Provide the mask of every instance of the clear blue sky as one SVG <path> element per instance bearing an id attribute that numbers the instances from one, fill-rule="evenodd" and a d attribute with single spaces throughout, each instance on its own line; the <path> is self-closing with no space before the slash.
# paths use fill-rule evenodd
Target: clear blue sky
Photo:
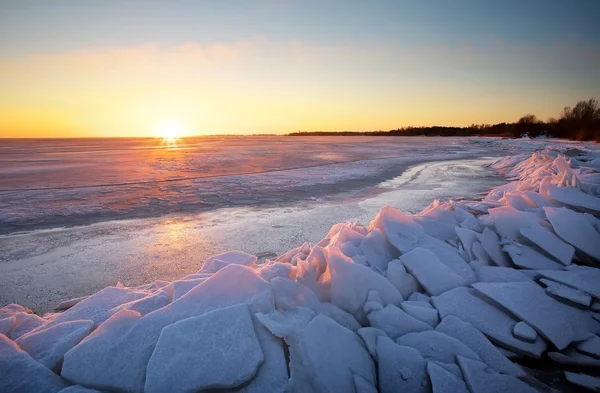
<path id="1" fill-rule="evenodd" d="M 327 95 L 342 83 L 363 95 L 375 94 L 396 85 L 398 104 L 423 94 L 422 86 L 433 95 L 440 95 L 435 105 L 459 105 L 449 98 L 462 91 L 473 96 L 460 98 L 460 106 L 471 106 L 473 121 L 490 122 L 501 120 L 512 121 L 517 113 L 536 112 L 541 117 L 556 116 L 561 107 L 594 96 L 600 99 L 600 0 L 550 1 L 517 0 L 411 1 L 306 1 L 284 0 L 253 1 L 63 0 L 0 0 L 0 62 L 24 65 L 37 55 L 62 56 L 83 51 L 105 51 L 154 45 L 160 53 L 188 44 L 233 46 L 240 42 L 259 41 L 269 47 L 258 49 L 246 60 L 257 69 L 247 71 L 246 79 L 238 81 L 254 91 L 266 77 L 256 70 L 273 65 L 278 83 L 291 82 L 290 88 L 310 82 L 285 71 L 293 68 L 287 52 L 278 50 L 278 45 L 301 43 L 308 56 L 323 64 L 313 73 L 314 90 L 332 80 Z M 457 120 L 447 116 L 432 120 L 415 117 L 398 117 L 376 110 L 372 117 L 386 117 L 389 121 L 371 124 L 361 122 L 359 128 L 383 127 L 393 120 L 398 126 L 409 125 L 402 122 L 424 124 L 442 122 L 469 124 L 467 110 Z M 13 89 L 36 89 L 27 74 L 9 75 Z M 295 129 L 306 125 L 277 123 L 268 126 Z M 488 95 L 498 94 L 485 109 L 479 106 Z M 42 93 L 36 90 L 33 94 L 43 105 Z M 346 108 L 352 111 L 361 105 L 351 102 Z M 490 106 L 497 108 L 500 115 L 494 116 Z M 238 74 L 249 70 L 237 65 Z M 80 77 L 87 84 L 89 75 Z M 344 53 L 336 58 L 336 49 Z M 37 86 L 51 83 L 43 80 Z M 67 73 L 56 78 L 69 78 Z M 4 97 L 0 97 L 0 112 Z"/>

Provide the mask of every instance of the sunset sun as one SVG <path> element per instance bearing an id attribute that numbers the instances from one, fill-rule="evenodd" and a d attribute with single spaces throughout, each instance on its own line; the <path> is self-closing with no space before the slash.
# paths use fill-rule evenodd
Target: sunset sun
<path id="1" fill-rule="evenodd" d="M 162 138 L 165 143 L 171 144 L 175 143 L 177 140 L 185 135 L 185 130 L 184 126 L 179 123 L 171 121 L 165 121 L 157 125 L 156 130 L 156 135 L 158 138 Z"/>

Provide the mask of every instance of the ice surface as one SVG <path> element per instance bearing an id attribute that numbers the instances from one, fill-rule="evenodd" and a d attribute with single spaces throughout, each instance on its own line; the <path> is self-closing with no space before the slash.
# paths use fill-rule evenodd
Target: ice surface
<path id="1" fill-rule="evenodd" d="M 522 228 L 519 233 L 535 244 L 551 256 L 553 257 L 564 265 L 569 265 L 573 258 L 575 250 L 570 244 L 563 242 L 560 238 L 549 231 L 535 228 Z"/>
<path id="2" fill-rule="evenodd" d="M 49 393 L 55 393 L 68 386 L 68 383 L 44 366 L 33 359 L 30 355 L 23 351 L 12 341 L 2 334 L 0 334 L 0 370 L 2 370 L 2 376 L 0 379 L 0 391 L 5 392 L 19 392 L 26 393 L 30 392 Z"/>
<path id="3" fill-rule="evenodd" d="M 548 219 L 552 225 L 556 233 L 564 240 L 583 252 L 600 261 L 600 235 L 583 215 L 575 212 L 566 208 L 557 208 L 545 207 L 544 210 Z"/>
<path id="4" fill-rule="evenodd" d="M 15 340 L 16 344 L 23 350 L 30 354 L 32 358 L 57 373 L 59 372 L 64 355 L 90 333 L 94 326 L 94 322 L 89 320 L 64 322 L 47 328 L 26 334 Z"/>
<path id="5" fill-rule="evenodd" d="M 197 317 L 185 319 L 168 326 L 163 329 L 148 364 L 144 391 L 150 393 L 169 392 L 184 392 L 197 391 L 214 388 L 229 388 L 236 387 L 253 377 L 264 360 L 260 344 L 254 331 L 252 319 L 247 305 L 243 304 L 215 310 Z"/>
<path id="6" fill-rule="evenodd" d="M 567 301 L 589 307 L 592 302 L 592 297 L 580 290 L 569 287 L 550 280 L 544 279 L 543 278 L 539 281 L 545 285 L 546 285 L 546 290 L 549 294 Z"/>
<path id="7" fill-rule="evenodd" d="M 379 337 L 377 341 L 378 377 L 378 382 L 379 392 L 384 393 L 406 392 L 425 393 L 430 390 L 429 382 L 426 371 L 426 361 L 416 349 L 397 345 L 391 339 L 384 337 Z"/>
<path id="8" fill-rule="evenodd" d="M 317 315 L 299 335 L 286 340 L 290 346 L 290 374 L 289 389 L 294 392 L 354 392 L 354 374 L 358 375 L 366 381 L 370 386 L 376 386 L 375 368 L 370 355 L 364 347 L 361 339 L 355 334 L 326 316 Z"/>
<path id="9" fill-rule="evenodd" d="M 463 343 L 479 356 L 482 361 L 497 372 L 517 376 L 521 376 L 525 374 L 521 368 L 513 363 L 504 356 L 495 345 L 490 342 L 481 332 L 472 325 L 462 321 L 458 318 L 448 314 L 436 328 L 436 330 L 456 339 Z"/>
<path id="10" fill-rule="evenodd" d="M 531 342 L 535 342 L 538 336 L 536 331 L 531 327 L 524 322 L 521 321 L 514 326 L 513 331 L 514 336 L 525 341 Z"/>
<path id="11" fill-rule="evenodd" d="M 507 392 L 522 393 L 536 393 L 537 391 L 524 382 L 512 376 L 490 372 L 485 364 L 478 361 L 457 355 L 457 359 L 471 393 L 503 393 Z"/>
<path id="12" fill-rule="evenodd" d="M 432 388 L 433 393 L 470 393 L 463 379 L 458 377 L 432 361 L 427 361 L 427 370 Z"/>
<path id="13" fill-rule="evenodd" d="M 585 374 L 580 373 L 576 373 L 565 371 L 564 374 L 568 381 L 574 384 L 594 392 L 600 392 L 600 378 Z"/>
<path id="14" fill-rule="evenodd" d="M 479 356 L 466 345 L 460 341 L 439 331 L 424 331 L 416 333 L 409 333 L 396 339 L 396 343 L 401 346 L 407 346 L 417 349 L 424 358 L 446 363 L 455 363 L 455 355 L 459 355 L 473 359 L 480 360 Z"/>
<path id="15" fill-rule="evenodd" d="M 543 270 L 539 271 L 539 274 L 549 279 L 583 291 L 593 296 L 597 299 L 600 299 L 600 269 L 594 268 L 589 269 L 568 271 L 551 271 Z"/>
<path id="16" fill-rule="evenodd" d="M 525 269 L 530 269 L 535 270 L 539 269 L 558 270 L 563 270 L 563 265 L 549 258 L 538 252 L 531 247 L 516 243 L 504 245 L 503 249 L 508 253 L 514 264 L 518 267 Z"/>
<path id="17" fill-rule="evenodd" d="M 402 255 L 400 258 L 406 268 L 419 282 L 427 291 L 431 295 L 438 295 L 450 289 L 461 286 L 466 284 L 465 280 L 444 264 L 440 262 L 437 256 L 433 253 L 425 249 L 418 247 L 407 253 Z"/>
<path id="18" fill-rule="evenodd" d="M 389 305 L 381 310 L 372 312 L 368 316 L 368 320 L 371 326 L 381 329 L 386 332 L 390 338 L 395 339 L 407 333 L 423 331 L 432 329 L 432 326 L 411 316 L 401 309 L 393 305 Z"/>
<path id="19" fill-rule="evenodd" d="M 483 300 L 475 294 L 475 290 L 468 288 L 456 288 L 441 295 L 432 298 L 434 306 L 438 309 L 442 320 L 448 315 L 452 315 L 462 320 L 471 324 L 496 343 L 515 352 L 536 358 L 540 358 L 546 347 L 544 341 L 538 338 L 535 343 L 528 343 L 515 338 L 512 334 L 512 328 L 519 321 L 507 313 Z"/>
<path id="20" fill-rule="evenodd" d="M 583 340 L 589 337 L 591 333 L 599 331 L 600 325 L 592 319 L 590 315 L 582 311 L 559 302 L 546 295 L 544 289 L 534 283 L 520 282 L 514 283 L 477 283 L 472 285 L 475 289 L 503 306 L 536 329 L 539 333 L 549 340 L 559 349 L 565 349 L 571 342 Z"/>

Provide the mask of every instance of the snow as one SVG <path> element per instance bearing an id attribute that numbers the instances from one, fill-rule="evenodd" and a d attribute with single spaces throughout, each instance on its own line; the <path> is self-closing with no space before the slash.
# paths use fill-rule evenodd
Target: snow
<path id="1" fill-rule="evenodd" d="M 466 285 L 465 280 L 451 269 L 441 262 L 435 254 L 425 249 L 418 247 L 407 253 L 402 255 L 400 258 L 406 268 L 419 282 L 427 291 L 431 295 L 438 295 L 450 289 Z"/>
<path id="2" fill-rule="evenodd" d="M 463 379 L 458 377 L 432 361 L 427 361 L 427 371 L 432 388 L 433 393 L 470 393 Z"/>
<path id="3" fill-rule="evenodd" d="M 384 337 L 379 337 L 377 341 L 378 377 L 378 388 L 381 393 L 409 392 L 422 393 L 428 392 L 430 388 L 426 372 L 426 361 L 416 349 L 397 345 L 391 339 Z"/>
<path id="4" fill-rule="evenodd" d="M 507 392 L 532 393 L 536 393 L 536 390 L 520 380 L 512 376 L 490 372 L 485 364 L 478 361 L 457 355 L 457 360 L 469 388 L 472 393 L 502 393 Z"/>
<path id="5" fill-rule="evenodd" d="M 513 335 L 518 338 L 530 342 L 535 342 L 538 336 L 536 331 L 524 322 L 521 321 L 516 324 L 513 329 Z"/>
<path id="6" fill-rule="evenodd" d="M 600 392 L 600 378 L 585 374 L 580 373 L 576 373 L 565 371 L 564 374 L 568 381 L 574 384 L 594 392 Z"/>
<path id="7" fill-rule="evenodd" d="M 48 368 L 55 372 L 59 372 L 65 353 L 76 345 L 92 331 L 94 324 L 91 320 L 76 321 L 64 322 L 47 328 L 26 334 L 15 340 L 16 344 L 23 350 L 29 353 L 31 357 Z"/>
<path id="8" fill-rule="evenodd" d="M 2 370 L 2 376 L 0 379 L 0 391 L 5 392 L 25 392 L 55 393 L 68 386 L 68 383 L 44 366 L 33 359 L 30 355 L 23 351 L 11 340 L 4 335 L 0 333 L 0 370 Z"/>
<path id="9" fill-rule="evenodd" d="M 533 283 L 521 282 L 511 283 L 477 283 L 472 285 L 476 290 L 497 302 L 537 330 L 543 336 L 552 342 L 559 350 L 567 347 L 571 342 L 585 339 L 592 333 L 600 330 L 600 324 L 592 320 L 591 316 L 582 311 L 559 302 L 546 295 L 545 291 L 539 286 Z"/>
<path id="10" fill-rule="evenodd" d="M 534 228 L 522 228 L 520 231 L 521 235 L 532 242 L 558 261 L 565 265 L 569 265 L 574 257 L 575 249 L 569 244 L 564 242 L 557 236 L 550 231 Z"/>
<path id="11" fill-rule="evenodd" d="M 260 344 L 254 331 L 252 319 L 247 305 L 243 304 L 218 309 L 196 317 L 185 319 L 165 327 L 162 331 L 148 364 L 144 391 L 149 393 L 166 392 L 186 392 L 217 388 L 231 388 L 236 387 L 252 378 L 257 372 L 264 359 Z"/>

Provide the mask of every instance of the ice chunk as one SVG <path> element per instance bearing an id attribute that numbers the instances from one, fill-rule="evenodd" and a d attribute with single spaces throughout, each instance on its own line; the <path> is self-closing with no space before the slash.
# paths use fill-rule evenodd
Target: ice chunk
<path id="1" fill-rule="evenodd" d="M 476 259 L 478 261 L 483 265 L 488 266 L 495 265 L 489 256 L 485 251 L 482 245 L 478 242 L 474 242 L 472 248 L 472 253 Z"/>
<path id="2" fill-rule="evenodd" d="M 510 191 L 504 194 L 504 198 L 507 204 L 512 207 L 518 210 L 523 211 L 532 208 L 538 207 L 536 203 L 527 196 L 524 192 L 516 191 Z"/>
<path id="3" fill-rule="evenodd" d="M 8 304 L 0 309 L 0 319 L 2 319 L 8 317 L 13 316 L 18 313 L 31 313 L 31 310 L 28 309 L 20 305 L 16 304 Z"/>
<path id="4" fill-rule="evenodd" d="M 511 267 L 512 265 L 506 254 L 503 251 L 500 246 L 500 243 L 498 237 L 495 232 L 488 228 L 485 228 L 482 235 L 480 235 L 481 244 L 486 253 L 491 259 L 495 265 L 505 267 Z"/>
<path id="5" fill-rule="evenodd" d="M 478 282 L 531 282 L 531 279 L 516 269 L 507 267 L 491 266 L 481 266 L 475 269 L 475 274 Z"/>
<path id="6" fill-rule="evenodd" d="M 456 240 L 458 236 L 455 229 L 458 224 L 453 218 L 451 222 L 446 221 L 442 221 L 435 219 L 425 217 L 413 216 L 413 220 L 424 228 L 425 233 L 438 239 L 445 242 Z"/>
<path id="7" fill-rule="evenodd" d="M 570 244 L 563 242 L 560 238 L 549 231 L 536 228 L 522 228 L 519 233 L 535 244 L 551 256 L 560 262 L 564 265 L 569 265 L 573 258 L 575 250 Z"/>
<path id="8" fill-rule="evenodd" d="M 256 263 L 258 257 L 239 251 L 230 251 L 225 253 L 210 257 L 206 260 L 199 273 L 214 273 L 226 266 L 230 264 L 242 265 L 247 266 L 251 266 Z"/>
<path id="9" fill-rule="evenodd" d="M 515 265 L 521 268 L 534 270 L 539 269 L 559 270 L 563 270 L 563 265 L 541 254 L 530 247 L 516 243 L 505 245 L 503 248 L 509 255 Z"/>
<path id="10" fill-rule="evenodd" d="M 539 271 L 539 274 L 552 280 L 563 284 L 580 290 L 593 296 L 597 299 L 600 299 L 600 269 L 594 268 L 589 269 L 566 271 L 561 271 L 543 270 Z"/>
<path id="11" fill-rule="evenodd" d="M 551 186 L 549 190 L 549 198 L 568 205 L 593 211 L 598 212 L 600 211 L 600 198 L 587 194 L 575 187 L 570 186 L 566 187 Z"/>
<path id="12" fill-rule="evenodd" d="M 419 301 L 428 302 L 430 301 L 430 297 L 422 293 L 416 292 L 415 292 L 409 296 L 408 300 L 413 301 Z"/>
<path id="13" fill-rule="evenodd" d="M 521 321 L 516 324 L 513 329 L 513 335 L 518 338 L 530 342 L 535 342 L 538 336 L 536 331 L 524 322 Z"/>
<path id="14" fill-rule="evenodd" d="M 472 325 L 462 321 L 458 318 L 448 314 L 436 328 L 436 330 L 456 339 L 463 343 L 479 356 L 482 361 L 497 372 L 517 376 L 522 376 L 526 373 L 519 367 L 506 358 L 504 354 L 493 344 L 477 329 Z"/>
<path id="15" fill-rule="evenodd" d="M 307 326 L 310 321 L 314 318 L 315 314 L 312 310 L 305 307 L 299 307 L 292 311 L 284 311 L 276 310 L 269 313 L 257 313 L 256 316 L 258 319 L 274 336 L 282 338 L 298 334 L 302 330 Z"/>
<path id="16" fill-rule="evenodd" d="M 376 353 L 377 341 L 379 336 L 388 337 L 386 333 L 382 330 L 377 328 L 371 327 L 365 327 L 359 329 L 357 333 L 363 340 L 370 354 L 375 360 L 377 355 Z"/>
<path id="17" fill-rule="evenodd" d="M 201 315 L 219 308 L 240 304 L 249 304 L 253 313 L 259 312 L 268 313 L 274 309 L 270 285 L 249 268 L 233 264 L 221 269 L 209 279 L 192 289 L 184 296 L 170 304 L 139 319 L 132 318 L 120 329 L 105 329 L 101 326 L 83 341 L 66 354 L 62 373 L 73 382 L 98 389 L 137 392 L 142 392 L 144 387 L 145 370 L 161 331 L 165 327 L 180 320 Z M 276 364 L 283 364 L 280 372 L 285 375 L 285 363 L 283 350 L 279 344 Z M 257 320 L 255 328 L 257 332 L 264 328 Z M 266 343 L 258 335 L 262 345 Z"/>
<path id="18" fill-rule="evenodd" d="M 363 346 L 362 341 L 356 334 L 341 326 L 331 319 L 322 315 L 317 315 L 298 336 L 286 339 L 290 347 L 290 368 L 291 374 L 288 387 L 290 391 L 305 392 L 354 392 L 354 375 L 358 375 L 365 380 L 368 385 L 376 386 L 375 367 L 369 354 Z"/>
<path id="19" fill-rule="evenodd" d="M 30 355 L 23 351 L 12 341 L 2 334 L 0 334 L 0 370 L 2 370 L 2 376 L 0 379 L 0 391 L 5 392 L 25 392 L 55 393 L 68 386 L 66 382 L 47 368 L 33 359 Z"/>
<path id="20" fill-rule="evenodd" d="M 3 334 L 8 336 L 10 332 L 14 327 L 17 323 L 17 318 L 14 316 L 9 316 L 11 317 L 6 317 L 2 319 L 0 319 L 0 334 Z"/>
<path id="21" fill-rule="evenodd" d="M 457 249 L 450 245 L 428 235 L 424 235 L 420 240 L 417 246 L 432 252 L 438 257 L 440 261 L 451 269 L 465 280 L 465 282 L 470 283 L 475 281 L 475 276 L 472 270 L 468 264 L 459 253 Z"/>
<path id="22" fill-rule="evenodd" d="M 158 291 L 151 295 L 116 307 L 110 310 L 111 315 L 123 309 L 126 309 L 136 311 L 142 315 L 142 316 L 159 309 L 169 304 L 173 298 L 168 287 Z"/>
<path id="23" fill-rule="evenodd" d="M 82 296 L 84 297 L 80 297 L 67 300 L 60 303 L 56 306 L 54 310 L 57 311 L 63 311 L 68 309 L 72 307 L 83 300 L 84 300 L 89 296 Z"/>
<path id="24" fill-rule="evenodd" d="M 440 261 L 434 253 L 422 248 L 415 248 L 415 249 L 401 256 L 400 259 L 406 268 L 419 282 L 427 291 L 430 295 L 437 295 L 455 287 L 464 286 L 466 283 L 464 279 Z"/>
<path id="25" fill-rule="evenodd" d="M 407 301 L 401 304 L 401 308 L 409 315 L 421 321 L 425 322 L 434 327 L 439 323 L 439 318 L 438 311 L 430 307 L 426 307 L 418 306 L 414 305 Z"/>
<path id="26" fill-rule="evenodd" d="M 546 287 L 546 291 L 550 294 L 567 301 L 589 307 L 591 305 L 592 299 L 589 295 L 582 291 L 557 283 L 557 282 L 541 278 L 540 280 Z"/>
<path id="27" fill-rule="evenodd" d="M 386 273 L 386 277 L 399 291 L 403 298 L 407 298 L 414 292 L 418 292 L 422 290 L 422 287 L 412 274 L 408 273 L 400 260 L 393 260 L 388 264 L 388 268 Z"/>
<path id="28" fill-rule="evenodd" d="M 463 379 L 448 371 L 439 365 L 432 361 L 427 361 L 427 370 L 432 388 L 433 393 L 470 393 Z"/>
<path id="29" fill-rule="evenodd" d="M 593 335 L 593 336 L 582 342 L 576 345 L 576 349 L 581 352 L 596 358 L 600 358 L 600 339 L 597 335 Z"/>
<path id="30" fill-rule="evenodd" d="M 559 302 L 546 295 L 545 291 L 540 286 L 533 283 L 518 282 L 516 283 L 477 283 L 472 285 L 476 290 L 497 302 L 537 330 L 543 336 L 549 340 L 559 349 L 563 349 L 572 342 L 586 339 L 591 333 L 600 330 L 600 325 L 585 312 Z"/>
<path id="31" fill-rule="evenodd" d="M 58 374 L 65 353 L 77 344 L 92 331 L 94 325 L 93 321 L 87 320 L 81 321 L 76 321 L 64 322 L 50 327 L 46 329 L 38 330 L 22 336 L 15 341 L 18 346 L 23 350 L 29 353 L 31 357 Z"/>
<path id="32" fill-rule="evenodd" d="M 529 212 L 523 212 L 515 209 L 509 206 L 495 208 L 489 209 L 489 213 L 497 233 L 503 238 L 506 238 L 512 240 L 517 240 L 520 233 L 520 229 L 529 227 L 538 228 L 541 224 L 541 219 L 537 214 Z"/>
<path id="33" fill-rule="evenodd" d="M 379 337 L 377 341 L 378 377 L 378 382 L 379 392 L 384 393 L 406 392 L 423 393 L 430 391 L 429 381 L 426 372 L 426 361 L 416 349 L 397 345 L 391 339 L 384 337 Z"/>
<path id="34" fill-rule="evenodd" d="M 93 389 L 91 389 L 78 385 L 72 385 L 62 390 L 61 389 L 59 393 L 102 393 L 101 391 Z"/>
<path id="35" fill-rule="evenodd" d="M 264 358 L 258 339 L 254 331 L 252 319 L 247 305 L 241 304 L 214 310 L 203 315 L 182 320 L 166 327 L 162 331 L 147 367 L 145 386 L 145 392 L 183 392 L 198 391 L 213 388 L 230 388 L 238 386 L 252 378 L 256 373 Z"/>
<path id="36" fill-rule="evenodd" d="M 23 312 L 19 312 L 14 315 L 16 322 L 13 326 L 8 335 L 9 339 L 15 340 L 27 333 L 32 331 L 41 326 L 49 326 L 46 320 L 36 315 Z"/>
<path id="37" fill-rule="evenodd" d="M 354 386 L 355 392 L 368 393 L 378 393 L 376 386 L 373 385 L 360 376 L 356 374 L 353 374 Z"/>
<path id="38" fill-rule="evenodd" d="M 473 244 L 478 241 L 477 232 L 459 227 L 455 227 L 455 230 L 464 248 L 467 252 L 472 260 L 478 258 L 474 254 L 472 250 L 473 248 Z"/>
<path id="39" fill-rule="evenodd" d="M 469 388 L 472 393 L 503 393 L 507 392 L 530 393 L 537 393 L 537 391 L 524 382 L 512 376 L 490 372 L 485 364 L 478 361 L 457 355 L 457 360 Z"/>
<path id="40" fill-rule="evenodd" d="M 389 242 L 401 252 L 406 252 L 414 248 L 418 243 L 420 238 L 425 234 L 424 229 L 411 218 L 400 211 L 389 206 L 385 206 L 371 223 L 368 229 L 376 228 L 383 232 L 387 238 Z"/>
<path id="41" fill-rule="evenodd" d="M 583 252 L 600 261 L 600 235 L 583 215 L 566 208 L 557 208 L 545 207 L 544 210 L 548 219 L 552 225 L 556 233 L 564 240 Z"/>
<path id="42" fill-rule="evenodd" d="M 400 304 L 402 297 L 396 288 L 384 277 L 376 273 L 370 269 L 362 265 L 355 263 L 335 248 L 329 247 L 325 249 L 328 262 L 328 266 L 327 271 L 323 274 L 331 276 L 331 303 L 355 315 L 359 321 L 364 320 L 363 304 L 366 302 L 369 291 L 373 289 L 377 290 L 382 300 L 384 305 L 391 304 Z"/>
<path id="43" fill-rule="evenodd" d="M 493 341 L 518 353 L 527 355 L 532 357 L 539 358 L 546 348 L 544 341 L 538 338 L 535 343 L 529 343 L 516 339 L 512 334 L 512 328 L 519 321 L 510 315 L 485 301 L 476 295 L 473 289 L 463 287 L 454 289 L 443 294 L 432 298 L 434 306 L 438 309 L 442 320 L 448 315 L 453 315 L 466 322 L 470 323 Z"/>
<path id="44" fill-rule="evenodd" d="M 48 323 L 45 327 L 49 327 L 63 322 L 79 320 L 91 320 L 98 326 L 110 317 L 112 309 L 120 305 L 134 301 L 142 298 L 148 296 L 149 292 L 127 289 L 128 288 L 107 287 L 100 291 L 79 302 L 75 305 Z"/>
<path id="45" fill-rule="evenodd" d="M 382 232 L 375 228 L 373 228 L 364 238 L 358 248 L 358 253 L 364 257 L 369 266 L 373 266 L 380 271 L 387 269 L 388 264 L 397 254 L 393 248 L 388 242 Z"/>
<path id="46" fill-rule="evenodd" d="M 578 386 L 582 387 L 591 391 L 600 392 L 600 378 L 580 373 L 576 373 L 564 371 L 565 376 L 568 381 Z"/>
<path id="47" fill-rule="evenodd" d="M 426 323 L 416 319 L 394 305 L 387 305 L 384 309 L 370 313 L 368 317 L 371 326 L 381 329 L 387 333 L 390 338 L 395 339 L 407 333 L 423 331 L 432 329 L 432 326 Z"/>
<path id="48" fill-rule="evenodd" d="M 600 368 L 600 360 L 582 353 L 578 351 L 573 348 L 568 348 L 560 352 L 548 352 L 548 356 L 556 362 L 567 365 L 580 366 L 585 367 Z"/>
<path id="49" fill-rule="evenodd" d="M 398 345 L 411 347 L 417 349 L 424 358 L 438 361 L 446 363 L 454 363 L 455 359 L 455 355 L 459 355 L 473 359 L 480 360 L 479 356 L 474 352 L 470 348 L 460 341 L 452 337 L 438 331 L 424 331 L 416 333 L 408 333 L 395 340 Z"/>

